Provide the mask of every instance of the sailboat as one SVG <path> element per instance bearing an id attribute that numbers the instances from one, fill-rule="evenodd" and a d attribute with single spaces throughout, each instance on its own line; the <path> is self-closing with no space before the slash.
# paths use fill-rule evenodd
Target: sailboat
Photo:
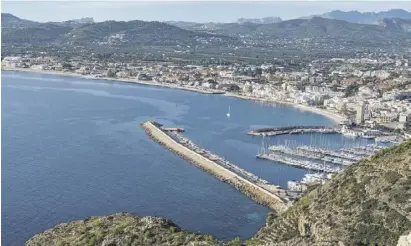
<path id="1" fill-rule="evenodd" d="M 257 156 L 265 155 L 266 153 L 265 137 L 263 134 L 262 139 L 261 146 L 258 150 L 258 152 Z"/>
<path id="2" fill-rule="evenodd" d="M 230 111 L 230 107 L 229 105 L 229 109 L 227 114 L 226 115 L 229 119 L 231 115 L 230 113 L 231 109 Z"/>

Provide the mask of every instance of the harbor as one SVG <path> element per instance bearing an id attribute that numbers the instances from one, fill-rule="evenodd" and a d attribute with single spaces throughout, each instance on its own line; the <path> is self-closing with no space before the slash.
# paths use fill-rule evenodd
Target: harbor
<path id="1" fill-rule="evenodd" d="M 259 150 L 256 156 L 259 159 L 265 159 L 276 163 L 280 163 L 295 167 L 317 172 L 326 173 L 338 173 L 343 170 L 345 166 L 353 165 L 363 159 L 371 156 L 382 149 L 389 147 L 389 145 L 381 145 L 377 143 L 362 145 L 354 145 L 344 146 L 343 148 L 335 149 L 325 147 L 321 147 L 318 145 L 309 145 L 299 144 L 285 140 L 285 144 L 274 144 L 267 146 L 263 135 L 262 145 Z"/>
<path id="2" fill-rule="evenodd" d="M 291 198 L 286 191 L 277 186 L 271 184 L 267 181 L 227 161 L 223 158 L 216 155 L 200 147 L 187 138 L 183 136 L 177 131 L 164 131 L 161 124 L 149 121 L 141 124 L 142 127 L 151 138 L 155 141 L 189 161 L 196 166 L 213 175 L 218 179 L 229 184 L 258 203 L 262 204 L 272 209 L 278 213 L 284 212 L 291 203 Z"/>
<path id="3" fill-rule="evenodd" d="M 361 129 L 352 128 L 345 125 L 332 127 L 320 126 L 296 126 L 274 127 L 257 128 L 248 132 L 248 135 L 257 136 L 262 136 L 262 145 L 257 155 L 257 159 L 264 159 L 276 163 L 280 163 L 291 166 L 312 171 L 324 173 L 339 173 L 347 166 L 353 165 L 361 160 L 370 156 L 394 143 L 401 140 L 394 136 L 381 136 L 388 134 L 377 130 Z M 348 136 L 354 136 L 351 141 L 357 142 L 357 145 L 343 145 L 338 148 L 330 148 L 330 146 L 321 146 L 321 143 L 314 144 L 312 140 L 314 135 L 320 136 L 320 141 L 325 139 L 325 135 L 321 134 L 339 134 L 343 137 Z M 305 134 L 307 133 L 311 134 L 311 140 L 310 144 L 295 143 L 290 145 L 286 142 L 289 137 L 285 137 L 285 144 L 271 144 L 266 147 L 265 140 L 265 136 L 278 136 L 288 134 Z M 357 137 L 362 138 L 362 143 L 358 145 Z"/>

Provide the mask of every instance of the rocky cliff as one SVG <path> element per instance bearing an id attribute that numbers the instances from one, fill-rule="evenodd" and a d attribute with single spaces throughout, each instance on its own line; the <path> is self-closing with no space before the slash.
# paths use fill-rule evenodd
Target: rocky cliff
<path id="1" fill-rule="evenodd" d="M 403 245 L 408 241 L 408 237 L 400 237 L 408 234 L 411 228 L 411 140 L 398 146 L 380 152 L 376 155 L 359 163 L 346 168 L 343 173 L 339 174 L 325 184 L 308 193 L 281 215 L 269 214 L 266 225 L 250 240 L 246 242 L 242 242 L 238 239 L 228 242 L 218 242 L 208 235 L 200 235 L 184 231 L 168 220 L 156 217 L 144 217 L 140 218 L 133 215 L 124 213 L 101 217 L 94 217 L 84 220 L 61 224 L 30 239 L 26 245 L 155 245 L 332 245 L 398 245 Z"/>

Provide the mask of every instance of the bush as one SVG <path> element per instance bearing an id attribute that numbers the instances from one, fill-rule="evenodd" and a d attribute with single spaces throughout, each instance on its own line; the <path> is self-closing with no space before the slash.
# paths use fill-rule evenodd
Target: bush
<path id="1" fill-rule="evenodd" d="M 236 237 L 236 238 L 230 241 L 229 241 L 227 245 L 234 246 L 241 246 L 242 244 L 241 239 L 238 237 Z"/>
<path id="2" fill-rule="evenodd" d="M 144 234 L 145 239 L 148 239 L 153 237 L 154 235 L 150 232 L 152 231 L 147 230 Z"/>
<path id="3" fill-rule="evenodd" d="M 246 240 L 246 245 L 249 246 L 256 246 L 265 244 L 260 240 L 256 239 L 252 239 L 247 241 Z"/>
<path id="4" fill-rule="evenodd" d="M 355 84 L 351 85 L 350 85 L 346 87 L 345 92 L 345 97 L 348 97 L 353 96 L 357 93 L 359 89 L 359 85 Z"/>
<path id="5" fill-rule="evenodd" d="M 402 177 L 399 173 L 392 171 L 387 171 L 384 176 L 385 176 L 386 181 L 390 183 L 391 184 L 397 183 L 395 182 Z"/>

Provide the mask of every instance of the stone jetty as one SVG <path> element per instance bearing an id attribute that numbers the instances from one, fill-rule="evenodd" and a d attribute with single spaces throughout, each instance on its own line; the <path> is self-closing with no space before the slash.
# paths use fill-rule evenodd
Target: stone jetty
<path id="1" fill-rule="evenodd" d="M 175 140 L 162 129 L 160 124 L 150 121 L 141 124 L 142 127 L 151 138 L 163 146 L 179 155 L 183 158 L 189 161 L 194 165 L 213 175 L 218 179 L 229 184 L 255 201 L 272 209 L 278 213 L 284 212 L 287 208 L 288 203 L 287 200 L 272 192 L 244 178 L 230 170 L 218 164 L 214 161 L 188 148 Z"/>
<path id="2" fill-rule="evenodd" d="M 248 135 L 259 136 L 274 136 L 286 134 L 292 134 L 313 133 L 320 133 L 324 134 L 339 133 L 338 129 L 330 127 L 322 126 L 288 126 L 286 127 L 272 127 L 266 128 L 254 129 L 248 132 Z"/>

